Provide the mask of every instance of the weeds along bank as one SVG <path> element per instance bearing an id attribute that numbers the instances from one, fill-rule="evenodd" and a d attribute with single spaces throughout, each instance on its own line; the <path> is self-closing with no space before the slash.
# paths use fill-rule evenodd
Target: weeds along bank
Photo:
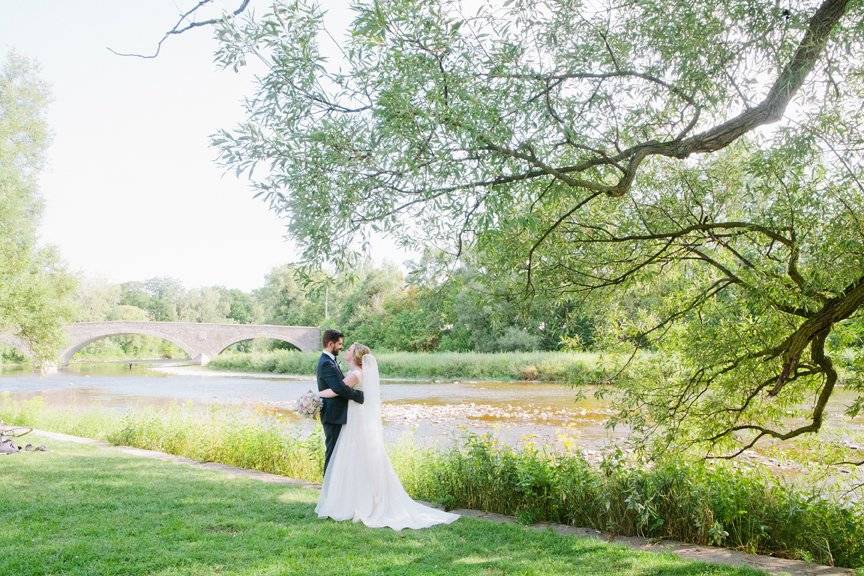
<path id="1" fill-rule="evenodd" d="M 595 383 L 603 379 L 603 374 L 611 370 L 616 360 L 614 356 L 595 353 L 540 352 L 489 353 L 440 353 L 376 352 L 383 377 L 473 380 L 494 379 L 521 380 L 541 380 L 574 384 Z M 308 375 L 313 372 L 319 353 L 315 352 L 308 353 L 284 350 L 265 352 L 239 353 L 223 353 L 212 361 L 209 366 L 216 369 L 250 372 L 267 372 L 300 375 Z"/>
<path id="2" fill-rule="evenodd" d="M 589 464 L 578 454 L 550 454 L 528 447 L 515 451 L 484 437 L 467 436 L 462 447 L 441 452 L 398 445 L 390 447 L 393 463 L 411 496 L 452 507 L 465 507 L 519 516 L 525 522 L 549 521 L 596 528 L 614 534 L 669 538 L 697 544 L 711 544 L 850 567 L 864 566 L 864 509 L 859 505 L 848 505 L 782 484 L 768 474 L 754 469 L 735 469 L 732 465 L 675 462 L 640 468 L 612 455 L 597 467 Z M 73 413 L 45 407 L 40 398 L 19 401 L 0 393 L 0 421 L 106 440 L 111 443 L 161 451 L 204 461 L 212 461 L 320 482 L 324 441 L 317 432 L 305 438 L 277 420 L 220 407 L 201 412 L 178 404 L 167 410 L 118 414 L 96 409 Z"/>

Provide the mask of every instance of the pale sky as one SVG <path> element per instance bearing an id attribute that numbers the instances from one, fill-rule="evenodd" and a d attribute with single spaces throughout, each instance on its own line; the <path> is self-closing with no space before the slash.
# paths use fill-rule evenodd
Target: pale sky
<path id="1" fill-rule="evenodd" d="M 271 267 L 296 259 L 297 251 L 284 236 L 284 226 L 262 201 L 254 199 L 246 184 L 214 164 L 215 150 L 208 145 L 208 135 L 220 128 L 232 128 L 242 117 L 241 98 L 250 92 L 250 75 L 218 70 L 211 60 L 215 45 L 211 29 L 200 29 L 167 39 L 157 60 L 113 56 L 105 47 L 128 52 L 151 52 L 158 40 L 195 0 L 4 0 L 0 28 L 0 56 L 13 49 L 38 61 L 54 97 L 47 117 L 54 134 L 41 187 L 46 209 L 40 231 L 44 242 L 56 245 L 69 268 L 86 276 L 120 282 L 166 275 L 181 280 L 187 288 L 216 284 L 248 290 L 260 285 Z M 337 34 L 351 21 L 350 0 L 321 1 L 328 10 L 328 29 Z M 377 260 L 401 263 L 409 256 L 384 239 L 376 243 Z M 219 0 L 224 7 L 237 6 L 239 0 Z M 263 10 L 265 2 L 252 0 L 252 6 Z"/>

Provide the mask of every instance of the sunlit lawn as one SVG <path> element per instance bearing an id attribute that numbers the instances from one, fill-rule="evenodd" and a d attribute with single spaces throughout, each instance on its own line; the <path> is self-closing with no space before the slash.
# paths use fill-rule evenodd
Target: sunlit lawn
<path id="1" fill-rule="evenodd" d="M 754 575 L 753 571 L 683 561 L 673 556 L 638 552 L 596 541 L 465 518 L 452 525 L 399 533 L 384 529 L 367 529 L 361 525 L 318 520 L 313 512 L 317 491 L 235 478 L 182 465 L 132 457 L 109 449 L 46 441 L 50 452 L 0 456 L 0 575 L 174 575 L 379 574 L 408 575 L 432 574 L 609 575 L 613 574 L 690 576 L 699 574 Z"/>

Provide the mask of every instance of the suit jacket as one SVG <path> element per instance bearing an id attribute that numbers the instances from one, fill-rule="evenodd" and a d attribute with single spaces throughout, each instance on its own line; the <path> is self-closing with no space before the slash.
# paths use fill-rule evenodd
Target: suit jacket
<path id="1" fill-rule="evenodd" d="M 329 388 L 338 395 L 333 398 L 322 398 L 323 404 L 321 414 L 321 421 L 325 424 L 345 425 L 347 418 L 348 401 L 353 400 L 362 404 L 364 399 L 362 390 L 355 390 L 343 383 L 344 376 L 336 361 L 323 352 L 319 359 L 316 371 L 318 390 L 322 391 Z"/>

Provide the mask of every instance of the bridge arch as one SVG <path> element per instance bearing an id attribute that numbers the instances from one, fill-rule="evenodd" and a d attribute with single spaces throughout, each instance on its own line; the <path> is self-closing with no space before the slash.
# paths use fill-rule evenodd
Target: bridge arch
<path id="1" fill-rule="evenodd" d="M 222 325 L 216 330 L 209 331 L 207 341 L 202 343 L 201 350 L 200 363 L 205 364 L 229 347 L 239 342 L 263 338 L 271 339 L 285 342 L 302 351 L 312 350 L 318 347 L 319 332 L 318 328 L 275 325 L 246 325 Z"/>
<path id="2" fill-rule="evenodd" d="M 289 344 L 299 351 L 303 350 L 300 343 L 296 342 L 297 339 L 284 336 L 284 335 L 261 332 L 263 333 L 252 335 L 246 335 L 221 342 L 218 346 L 222 346 L 217 350 L 213 348 L 214 356 L 220 354 L 230 347 L 238 343 L 258 339 L 266 339 L 275 340 Z"/>
<path id="3" fill-rule="evenodd" d="M 0 345 L 6 346 L 15 350 L 24 356 L 29 359 L 33 359 L 34 355 L 32 350 L 27 342 L 23 339 L 15 335 L 0 333 Z"/>
<path id="4" fill-rule="evenodd" d="M 60 352 L 59 363 L 61 367 L 69 364 L 76 353 L 89 344 L 108 337 L 115 336 L 136 335 L 154 337 L 169 342 L 182 350 L 190 358 L 194 357 L 194 348 L 180 339 L 163 331 L 155 330 L 149 330 L 145 328 L 129 329 L 111 329 L 111 327 L 107 327 L 104 331 L 77 339 Z"/>

